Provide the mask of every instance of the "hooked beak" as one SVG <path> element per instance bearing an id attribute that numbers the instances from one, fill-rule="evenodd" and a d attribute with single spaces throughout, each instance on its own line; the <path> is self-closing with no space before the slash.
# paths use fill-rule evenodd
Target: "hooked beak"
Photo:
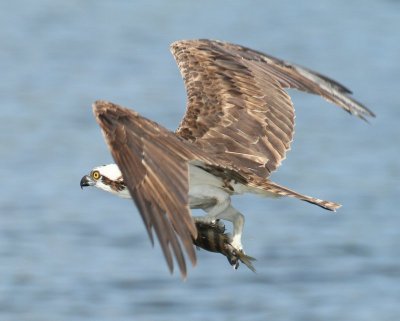
<path id="1" fill-rule="evenodd" d="M 83 176 L 80 182 L 80 186 L 82 190 L 83 188 L 84 187 L 96 185 L 95 184 L 94 180 L 90 177 L 91 176 L 86 175 L 84 176 Z"/>

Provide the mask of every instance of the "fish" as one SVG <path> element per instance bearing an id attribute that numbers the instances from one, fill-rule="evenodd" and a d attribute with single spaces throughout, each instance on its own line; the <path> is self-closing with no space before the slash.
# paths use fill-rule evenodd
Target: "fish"
<path id="1" fill-rule="evenodd" d="M 193 243 L 199 248 L 212 252 L 220 253 L 227 257 L 229 264 L 236 270 L 239 266 L 239 262 L 241 262 L 248 267 L 251 271 L 256 272 L 253 263 L 256 259 L 247 255 L 241 250 L 236 249 L 231 245 L 232 241 L 232 237 L 229 233 L 225 233 L 225 225 L 219 220 L 212 222 L 206 222 L 194 219 L 197 230 L 197 238 L 193 239 Z"/>

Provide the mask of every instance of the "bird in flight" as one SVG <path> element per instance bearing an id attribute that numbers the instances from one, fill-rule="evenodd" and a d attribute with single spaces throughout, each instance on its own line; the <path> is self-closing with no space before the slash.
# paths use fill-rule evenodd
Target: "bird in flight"
<path id="1" fill-rule="evenodd" d="M 286 89 L 292 88 L 309 93 L 319 95 L 353 115 L 365 120 L 375 114 L 351 97 L 351 91 L 337 82 L 316 72 L 239 45 L 213 40 L 200 39 L 174 42 L 170 48 L 182 75 L 188 96 L 186 112 L 177 130 L 173 132 L 131 110 L 107 101 L 96 101 L 93 105 L 94 114 L 116 163 L 96 167 L 81 179 L 80 186 L 93 186 L 124 198 L 133 198 L 153 244 L 153 231 L 157 236 L 169 268 L 172 274 L 174 256 L 184 279 L 187 274 L 184 252 L 193 264 L 197 261 L 193 243 L 198 233 L 195 222 L 213 223 L 219 219 L 233 223 L 231 244 L 238 252 L 243 252 L 241 238 L 244 225 L 244 215 L 231 205 L 231 196 L 246 193 L 275 197 L 288 196 L 317 205 L 332 212 L 341 206 L 336 203 L 304 195 L 271 181 L 268 177 L 281 163 L 290 147 L 294 131 L 294 108 Z M 193 219 L 190 209 L 203 209 L 206 215 Z"/>

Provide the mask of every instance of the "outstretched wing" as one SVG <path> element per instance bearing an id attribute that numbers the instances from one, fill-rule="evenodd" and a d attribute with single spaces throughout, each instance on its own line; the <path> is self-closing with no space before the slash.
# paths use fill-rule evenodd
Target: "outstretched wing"
<path id="1" fill-rule="evenodd" d="M 199 146 L 221 160 L 229 161 L 241 168 L 246 167 L 259 176 L 266 177 L 279 166 L 290 146 L 294 130 L 294 109 L 289 96 L 283 88 L 293 88 L 321 96 L 352 114 L 364 119 L 368 116 L 375 116 L 367 108 L 349 97 L 350 91 L 335 81 L 312 71 L 241 46 L 217 41 L 205 40 L 189 40 L 172 43 L 171 49 L 185 82 L 188 98 L 186 113 L 177 131 L 179 136 Z"/>
<path id="2" fill-rule="evenodd" d="M 125 182 L 134 201 L 139 210 L 150 237 L 153 243 L 152 228 L 155 231 L 171 272 L 173 271 L 173 259 L 171 251 L 176 258 L 182 275 L 186 277 L 186 268 L 184 256 L 179 240 L 183 243 L 187 253 L 193 264 L 197 262 L 192 240 L 198 235 L 190 213 L 188 202 L 188 167 L 187 160 L 193 156 L 185 146 L 185 142 L 180 140 L 172 133 L 155 123 L 141 116 L 133 111 L 105 101 L 96 101 L 92 107 L 97 121 L 100 125 L 113 157 L 121 171 Z"/>

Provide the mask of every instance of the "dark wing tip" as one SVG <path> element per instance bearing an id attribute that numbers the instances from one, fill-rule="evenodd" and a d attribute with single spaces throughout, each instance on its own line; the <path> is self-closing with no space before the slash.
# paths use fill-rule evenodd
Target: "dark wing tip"
<path id="1" fill-rule="evenodd" d="M 180 48 L 185 46 L 197 44 L 197 45 L 204 44 L 213 45 L 213 43 L 216 44 L 225 44 L 225 42 L 218 40 L 214 40 L 202 38 L 198 38 L 200 39 L 185 39 L 174 41 L 174 42 L 170 44 L 170 51 L 174 54 Z"/>
<path id="2" fill-rule="evenodd" d="M 104 131 L 106 126 L 109 130 L 118 124 L 123 118 L 137 117 L 138 113 L 132 110 L 113 103 L 105 100 L 96 100 L 92 105 L 93 114 L 94 114 L 97 121 L 101 126 Z"/>
<path id="3" fill-rule="evenodd" d="M 117 117 L 116 112 L 118 108 L 118 106 L 110 102 L 102 100 L 98 100 L 93 103 L 92 107 L 93 113 L 98 124 L 99 124 L 103 131 L 109 132 L 115 127 L 116 123 L 115 121 Z"/>
<path id="4" fill-rule="evenodd" d="M 92 107 L 93 111 L 96 116 L 105 111 L 113 105 L 112 103 L 104 100 L 96 100 L 92 105 Z"/>
<path id="5" fill-rule="evenodd" d="M 346 94 L 344 94 L 345 100 L 349 101 L 351 103 L 347 104 L 347 105 L 349 109 L 345 110 L 350 114 L 355 116 L 368 123 L 369 123 L 368 117 L 375 118 L 376 118 L 376 114 L 373 112 L 363 104 Z"/>

